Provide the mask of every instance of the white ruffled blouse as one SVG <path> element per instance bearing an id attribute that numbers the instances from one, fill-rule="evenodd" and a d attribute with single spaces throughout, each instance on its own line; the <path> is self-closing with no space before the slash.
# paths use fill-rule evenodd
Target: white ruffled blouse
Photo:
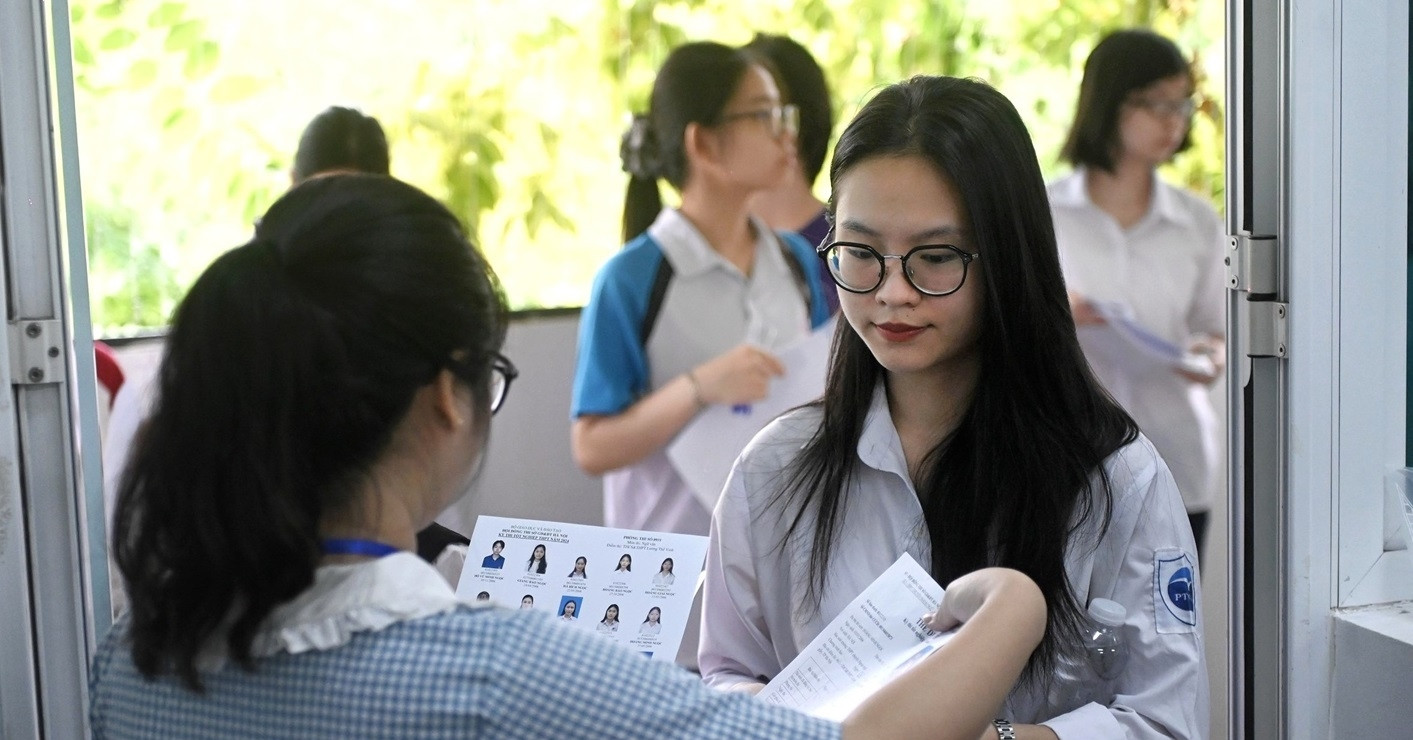
<path id="1" fill-rule="evenodd" d="M 292 600 L 274 609 L 261 626 L 251 643 L 252 657 L 261 658 L 284 652 L 293 654 L 332 649 L 346 644 L 358 633 L 379 631 L 398 623 L 449 612 L 460 606 L 476 607 L 459 601 L 443 576 L 413 553 L 399 552 L 363 563 L 320 566 L 317 570 L 313 585 Z M 226 660 L 224 639 L 212 641 L 201 662 L 203 669 L 220 667 Z"/>

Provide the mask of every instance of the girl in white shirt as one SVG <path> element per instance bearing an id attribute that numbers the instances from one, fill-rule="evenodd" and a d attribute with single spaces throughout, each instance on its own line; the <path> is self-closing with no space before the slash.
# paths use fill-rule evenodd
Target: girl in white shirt
<path id="1" fill-rule="evenodd" d="M 662 562 L 659 572 L 653 576 L 653 584 L 657 586 L 665 586 L 672 585 L 675 580 L 675 576 L 673 570 L 674 565 L 672 558 L 667 558 Z"/>
<path id="2" fill-rule="evenodd" d="M 1191 65 L 1172 41 L 1146 30 L 1124 30 L 1108 35 L 1093 49 L 1086 63 L 1075 118 L 1062 154 L 1077 170 L 1049 187 L 1057 241 L 1073 311 L 1087 359 L 1101 381 L 1150 438 L 1171 469 L 1182 494 L 1199 551 L 1222 463 L 1219 421 L 1208 387 L 1222 375 L 1224 364 L 1225 301 L 1224 228 L 1209 202 L 1161 180 L 1156 169 L 1188 147 L 1190 122 L 1196 109 Z M 1128 313 L 1146 329 L 1209 363 L 1172 367 L 1143 361 L 1138 347 L 1126 352 L 1103 340 L 1101 305 Z"/>
<path id="3" fill-rule="evenodd" d="M 1193 544 L 1172 477 L 1127 414 L 1108 397 L 1091 375 L 1075 337 L 1038 161 L 1021 118 L 1005 96 L 980 81 L 943 77 L 918 77 L 883 89 L 859 112 L 838 141 L 831 167 L 833 235 L 819 250 L 839 288 L 842 312 L 823 400 L 779 418 L 756 437 L 735 465 L 716 511 L 708 554 L 699 663 L 705 681 L 717 686 L 758 684 L 774 677 L 852 600 L 902 554 L 910 554 L 940 582 L 977 567 L 1001 564 L 1029 573 L 1046 594 L 1050 609 L 1048 633 L 1003 713 L 1020 738 L 1202 737 L 1208 729 L 1207 690 L 1193 584 Z M 1127 608 L 1128 667 L 1112 691 L 1093 685 L 1051 685 L 1063 658 L 1078 652 L 1087 601 L 1094 596 L 1117 600 Z M 1081 704 L 1050 702 L 1053 695 L 1080 694 Z"/>
<path id="4" fill-rule="evenodd" d="M 580 556 L 576 558 L 573 570 L 569 573 L 567 577 L 573 579 L 587 579 L 586 566 L 587 562 L 586 557 Z"/>
<path id="5" fill-rule="evenodd" d="M 546 552 L 546 547 L 542 544 L 537 544 L 533 550 L 531 555 L 526 564 L 526 572 L 538 574 L 543 574 L 547 571 Z"/>
<path id="6" fill-rule="evenodd" d="M 611 604 L 606 610 L 603 618 L 597 626 L 597 631 L 601 633 L 617 633 L 619 626 L 619 606 L 616 604 Z"/>
<path id="7" fill-rule="evenodd" d="M 657 606 L 650 608 L 644 621 L 640 626 L 640 633 L 644 635 L 656 635 L 660 633 L 661 629 L 661 621 L 660 623 L 661 611 Z"/>

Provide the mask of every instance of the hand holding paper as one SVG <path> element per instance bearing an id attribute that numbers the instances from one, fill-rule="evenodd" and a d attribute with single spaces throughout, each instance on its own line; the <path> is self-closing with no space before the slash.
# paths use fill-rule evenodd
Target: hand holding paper
<path id="1" fill-rule="evenodd" d="M 667 448 L 666 454 L 693 492 L 709 511 L 714 507 L 736 458 L 755 435 L 776 416 L 793 407 L 818 398 L 823 392 L 828 360 L 829 343 L 833 335 L 834 321 L 829 321 L 803 340 L 780 351 L 777 358 L 770 358 L 784 369 L 784 374 L 769 382 L 769 393 L 761 398 L 717 395 L 704 365 L 698 379 L 711 406 L 705 409 L 677 435 Z M 763 351 L 751 348 L 764 356 Z"/>
<path id="2" fill-rule="evenodd" d="M 756 346 L 749 344 L 741 344 L 698 367 L 693 373 L 700 390 L 701 400 L 711 404 L 731 404 L 755 402 L 765 398 L 770 388 L 771 379 L 785 373 L 785 368 L 775 356 Z"/>
<path id="3" fill-rule="evenodd" d="M 930 655 L 954 633 L 937 633 L 924 624 L 924 615 L 939 609 L 945 591 L 906 553 L 847 606 L 758 696 L 762 699 L 828 719 L 842 720 L 890 679 Z M 942 621 L 955 623 L 975 610 L 976 605 L 962 603 L 944 610 Z"/>

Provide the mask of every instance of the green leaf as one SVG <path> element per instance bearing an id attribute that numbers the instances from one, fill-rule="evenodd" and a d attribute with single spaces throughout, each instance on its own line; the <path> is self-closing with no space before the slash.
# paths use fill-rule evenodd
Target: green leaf
<path id="1" fill-rule="evenodd" d="M 150 84 L 156 79 L 160 66 L 152 59 L 141 59 L 134 63 L 128 70 L 127 81 L 128 85 L 133 88 L 141 88 Z"/>
<path id="2" fill-rule="evenodd" d="M 200 20 L 189 20 L 177 24 L 171 27 L 165 40 L 164 47 L 165 51 L 174 52 L 182 51 L 192 47 L 202 40 L 205 29 L 205 23 Z"/>
<path id="3" fill-rule="evenodd" d="M 100 42 L 100 49 L 106 51 L 113 51 L 125 48 L 133 43 L 137 38 L 137 34 L 130 30 L 123 28 L 113 30 L 106 34 Z"/>
<path id="4" fill-rule="evenodd" d="M 223 78 L 212 87 L 209 98 L 215 103 L 229 103 L 242 101 L 248 98 L 260 89 L 260 83 L 256 78 L 246 75 L 236 75 Z"/>
<path id="5" fill-rule="evenodd" d="M 173 25 L 179 21 L 185 10 L 185 4 L 174 2 L 164 2 L 148 16 L 148 24 L 150 28 L 159 28 Z"/>
<path id="6" fill-rule="evenodd" d="M 95 12 L 96 16 L 103 19 L 113 19 L 117 17 L 121 14 L 123 8 L 123 4 L 121 0 L 111 0 L 111 1 L 98 7 Z"/>
<path id="7" fill-rule="evenodd" d="M 220 57 L 220 50 L 218 45 L 211 41 L 200 41 L 187 51 L 187 57 L 183 69 L 184 75 L 190 80 L 200 79 L 210 74 L 218 64 Z"/>
<path id="8" fill-rule="evenodd" d="M 72 51 L 76 66 L 94 66 L 96 61 L 88 45 L 83 39 L 75 38 Z"/>

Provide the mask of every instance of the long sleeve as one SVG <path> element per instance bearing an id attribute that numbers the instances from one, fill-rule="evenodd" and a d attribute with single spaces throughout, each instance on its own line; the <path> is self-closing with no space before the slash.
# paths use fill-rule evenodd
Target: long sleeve
<path id="1" fill-rule="evenodd" d="M 1202 626 L 1195 549 L 1183 504 L 1170 472 L 1146 441 L 1141 440 L 1117 455 L 1119 465 L 1111 466 L 1115 500 L 1109 529 L 1094 551 L 1087 593 L 1082 595 L 1081 604 L 1094 597 L 1110 598 L 1128 609 L 1123 632 L 1129 653 L 1126 669 L 1116 682 L 1116 695 L 1107 707 L 1092 702 L 1074 711 L 1045 721 L 1062 740 L 1141 740 L 1167 738 L 1201 740 L 1209 734 L 1209 688 L 1202 641 Z"/>
<path id="2" fill-rule="evenodd" d="M 702 629 L 698 660 L 704 683 L 716 687 L 727 687 L 773 676 L 783 669 L 775 655 L 762 612 L 761 594 L 755 564 L 757 559 L 751 541 L 752 519 L 740 463 L 732 472 L 712 519 L 703 596 Z"/>

